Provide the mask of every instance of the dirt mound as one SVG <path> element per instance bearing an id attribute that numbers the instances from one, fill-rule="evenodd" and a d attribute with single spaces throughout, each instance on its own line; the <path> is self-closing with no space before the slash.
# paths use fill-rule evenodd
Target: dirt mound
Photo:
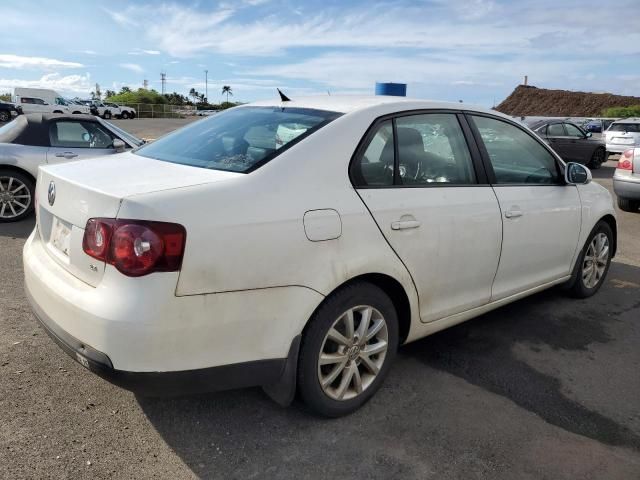
<path id="1" fill-rule="evenodd" d="M 504 101 L 497 106 L 496 110 L 509 115 L 518 116 L 572 116 L 576 117 L 599 116 L 606 108 L 636 105 L 640 105 L 640 97 L 623 96 L 606 93 L 591 93 L 544 89 L 531 86 L 519 85 Z"/>

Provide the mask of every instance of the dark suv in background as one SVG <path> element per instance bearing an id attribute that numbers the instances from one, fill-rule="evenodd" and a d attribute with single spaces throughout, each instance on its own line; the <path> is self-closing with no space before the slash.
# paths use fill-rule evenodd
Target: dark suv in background
<path id="1" fill-rule="evenodd" d="M 8 122 L 12 119 L 14 115 L 18 115 L 22 113 L 22 108 L 11 103 L 5 102 L 0 101 L 0 122 Z"/>

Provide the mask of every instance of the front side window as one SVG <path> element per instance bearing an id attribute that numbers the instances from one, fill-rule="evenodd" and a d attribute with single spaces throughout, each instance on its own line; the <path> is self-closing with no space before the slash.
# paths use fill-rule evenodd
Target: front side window
<path id="1" fill-rule="evenodd" d="M 471 157 L 461 127 L 455 114 L 443 114 L 435 113 L 401 117 L 396 120 L 396 125 L 399 177 L 400 183 L 404 185 L 458 184 L 474 184 L 476 180 Z"/>
<path id="2" fill-rule="evenodd" d="M 116 137 L 107 130 L 98 124 L 93 122 L 69 121 L 60 121 L 51 123 L 50 128 L 50 139 L 52 147 L 75 148 L 85 148 L 108 149 L 113 148 L 113 141 Z"/>
<path id="3" fill-rule="evenodd" d="M 548 125 L 547 130 L 547 136 L 554 137 L 556 137 L 565 136 L 565 132 L 562 124 L 560 123 L 556 123 Z"/>
<path id="4" fill-rule="evenodd" d="M 269 161 L 279 154 L 282 150 L 307 137 L 323 126 L 339 117 L 341 113 L 300 108 L 258 107 L 242 107 L 226 111 L 189 125 L 140 148 L 135 153 L 144 157 L 203 168 L 246 173 Z"/>
<path id="5" fill-rule="evenodd" d="M 552 154 L 530 135 L 521 129 L 507 122 L 483 116 L 471 116 L 484 144 L 498 184 L 540 184 L 547 185 L 560 183 L 560 178 L 558 164 Z"/>
<path id="6" fill-rule="evenodd" d="M 571 124 L 567 123 L 564 125 L 567 133 L 567 136 L 572 137 L 582 138 L 585 136 L 583 132 L 577 127 Z"/>

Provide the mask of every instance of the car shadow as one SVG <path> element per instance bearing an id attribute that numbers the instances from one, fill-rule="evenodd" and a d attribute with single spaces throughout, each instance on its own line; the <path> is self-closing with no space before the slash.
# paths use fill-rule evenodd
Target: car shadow
<path id="1" fill-rule="evenodd" d="M 611 179 L 614 173 L 617 166 L 617 161 L 609 161 L 602 164 L 600 168 L 595 170 L 591 169 L 592 177 L 595 179 Z"/>
<path id="2" fill-rule="evenodd" d="M 487 411 L 485 395 L 456 394 L 451 385 L 435 381 L 439 371 L 505 399 L 562 429 L 608 444 L 640 450 L 640 437 L 625 425 L 586 407 L 567 395 L 560 379 L 541 372 L 522 359 L 516 347 L 524 345 L 533 352 L 558 351 L 583 353 L 579 361 L 592 362 L 589 347 L 616 341 L 609 329 L 618 322 L 628 322 L 629 312 L 640 309 L 640 268 L 612 263 L 607 282 L 596 296 L 585 300 L 570 299 L 558 289 L 549 290 L 499 309 L 401 348 L 394 368 L 382 389 L 371 402 L 349 417 L 333 420 L 319 419 L 305 412 L 300 403 L 286 409 L 276 405 L 258 388 L 171 399 L 137 397 L 141 408 L 162 438 L 199 477 L 223 476 L 248 478 L 254 475 L 268 477 L 289 462 L 297 462 L 298 468 L 290 467 L 285 476 L 296 478 L 295 472 L 315 472 L 321 476 L 363 474 L 358 470 L 345 470 L 342 461 L 356 465 L 371 461 L 357 438 L 363 434 L 389 449 L 419 449 L 426 435 L 440 437 L 455 449 L 458 442 L 470 441 L 455 429 L 465 430 L 473 425 L 453 427 L 456 408 L 468 412 Z M 392 462 L 375 458 L 371 478 L 386 478 L 417 473 L 406 470 L 410 462 Z M 478 422 L 505 422 L 501 409 L 488 407 L 489 417 Z M 487 432 L 487 438 L 474 441 L 495 441 Z"/>
<path id="3" fill-rule="evenodd" d="M 26 239 L 31 233 L 35 227 L 35 216 L 31 216 L 23 220 L 16 222 L 4 223 L 0 224 L 0 237 L 5 237 Z"/>

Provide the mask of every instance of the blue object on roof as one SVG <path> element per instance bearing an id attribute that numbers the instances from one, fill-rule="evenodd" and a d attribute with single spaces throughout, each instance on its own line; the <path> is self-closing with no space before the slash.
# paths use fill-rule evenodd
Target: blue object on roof
<path id="1" fill-rule="evenodd" d="M 406 96 L 406 91 L 407 85 L 402 83 L 388 83 L 376 82 L 375 91 L 376 96 L 377 95 L 402 96 Z"/>

